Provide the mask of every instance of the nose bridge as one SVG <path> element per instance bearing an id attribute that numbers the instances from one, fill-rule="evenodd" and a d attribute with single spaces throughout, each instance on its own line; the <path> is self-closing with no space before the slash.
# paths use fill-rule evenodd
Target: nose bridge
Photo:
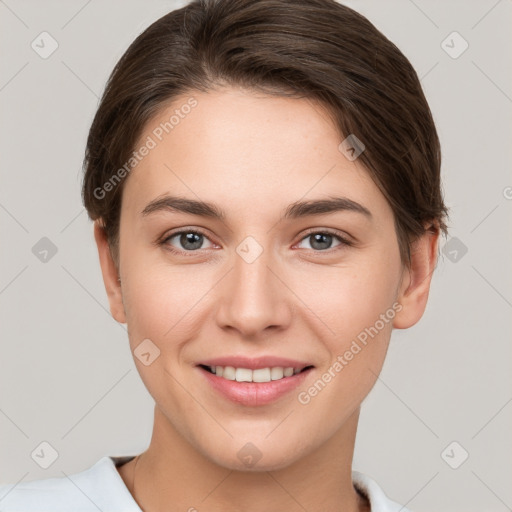
<path id="1" fill-rule="evenodd" d="M 283 327 L 289 320 L 290 316 L 282 284 L 275 275 L 275 260 L 270 249 L 265 247 L 253 237 L 249 235 L 236 247 L 233 257 L 233 270 L 227 275 L 228 283 L 222 294 L 218 320 L 223 327 L 231 326 L 245 335 L 254 335 L 270 326 L 277 327 Z"/>

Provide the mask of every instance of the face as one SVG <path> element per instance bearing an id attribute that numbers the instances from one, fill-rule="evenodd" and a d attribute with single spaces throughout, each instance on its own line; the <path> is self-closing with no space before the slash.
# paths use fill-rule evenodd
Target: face
<path id="1" fill-rule="evenodd" d="M 109 293 L 112 312 L 118 321 L 127 322 L 130 343 L 140 375 L 162 414 L 160 418 L 199 453 L 225 468 L 245 469 L 250 458 L 260 458 L 258 469 L 281 468 L 319 449 L 344 428 L 374 384 L 384 360 L 392 327 L 406 327 L 420 318 L 425 301 L 410 298 L 410 275 L 401 262 L 392 209 L 358 160 L 350 160 L 338 147 L 343 139 L 320 106 L 308 100 L 272 97 L 236 89 L 224 89 L 207 93 L 194 92 L 175 100 L 148 124 L 136 148 L 146 144 L 151 148 L 129 175 L 124 188 L 120 224 L 120 296 Z M 161 130 L 177 109 L 172 129 Z"/>

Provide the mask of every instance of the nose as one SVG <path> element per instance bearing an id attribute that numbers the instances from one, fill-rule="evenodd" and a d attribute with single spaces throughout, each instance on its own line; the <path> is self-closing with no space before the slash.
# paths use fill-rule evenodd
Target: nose
<path id="1" fill-rule="evenodd" d="M 272 257 L 269 250 L 265 250 L 252 262 L 242 251 L 234 253 L 233 267 L 222 281 L 222 286 L 218 289 L 219 295 L 217 314 L 217 322 L 220 328 L 238 331 L 238 337 L 249 338 L 256 338 L 261 335 L 265 336 L 270 329 L 277 330 L 285 329 L 290 323 L 292 316 L 291 294 L 286 285 L 284 277 L 277 260 Z"/>

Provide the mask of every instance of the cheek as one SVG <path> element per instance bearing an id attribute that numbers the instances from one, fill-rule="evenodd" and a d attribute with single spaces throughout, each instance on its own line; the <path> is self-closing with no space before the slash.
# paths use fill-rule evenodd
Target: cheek
<path id="1" fill-rule="evenodd" d="M 388 273 L 375 272 L 372 266 L 372 271 L 364 272 L 364 267 L 360 267 L 360 272 L 341 271 L 338 278 L 323 281 L 322 293 L 317 296 L 314 308 L 318 316 L 329 329 L 321 341 L 328 350 L 329 359 L 319 371 L 316 380 L 307 387 L 299 390 L 298 401 L 311 416 L 313 422 L 318 422 L 331 434 L 355 411 L 373 387 L 382 368 L 390 340 L 393 319 L 400 306 L 394 301 L 397 276 L 391 268 Z"/>
<path id="2" fill-rule="evenodd" d="M 297 281 L 296 287 L 301 289 L 300 295 L 307 298 L 306 303 L 317 316 L 327 327 L 333 338 L 340 340 L 347 340 L 357 336 L 365 328 L 373 326 L 380 317 L 391 309 L 390 315 L 394 313 L 392 306 L 395 300 L 400 268 L 398 255 L 397 259 L 377 258 L 366 257 L 359 259 L 357 263 L 336 267 L 325 267 Z"/>
<path id="3" fill-rule="evenodd" d="M 201 324 L 198 320 L 198 316 L 208 301 L 208 294 L 211 290 L 211 286 L 207 268 L 193 272 L 180 267 L 173 268 L 168 265 L 160 263 L 150 263 L 139 264 L 133 259 L 126 267 L 126 284 L 123 296 L 128 323 L 131 335 L 131 343 L 136 344 L 139 339 L 150 338 L 163 350 L 169 346 L 175 346 L 169 343 L 173 340 L 184 342 L 198 333 Z"/>

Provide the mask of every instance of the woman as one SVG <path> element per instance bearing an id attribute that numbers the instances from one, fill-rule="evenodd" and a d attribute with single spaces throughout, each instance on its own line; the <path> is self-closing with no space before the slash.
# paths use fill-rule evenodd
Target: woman
<path id="1" fill-rule="evenodd" d="M 142 380 L 155 401 L 153 436 L 146 451 L 130 458 L 106 457 L 77 475 L 18 484 L 1 502 L 2 510 L 215 511 L 307 510 L 380 511 L 408 510 L 388 498 L 373 479 L 351 469 L 360 405 L 374 385 L 383 364 L 393 328 L 404 329 L 416 324 L 423 315 L 436 262 L 439 235 L 446 232 L 446 214 L 440 183 L 440 147 L 433 119 L 414 69 L 402 53 L 362 15 L 331 0 L 197 0 L 157 20 L 136 39 L 117 64 L 109 80 L 89 133 L 84 164 L 83 200 L 92 221 L 112 317 L 128 326 L 130 346 Z"/>

